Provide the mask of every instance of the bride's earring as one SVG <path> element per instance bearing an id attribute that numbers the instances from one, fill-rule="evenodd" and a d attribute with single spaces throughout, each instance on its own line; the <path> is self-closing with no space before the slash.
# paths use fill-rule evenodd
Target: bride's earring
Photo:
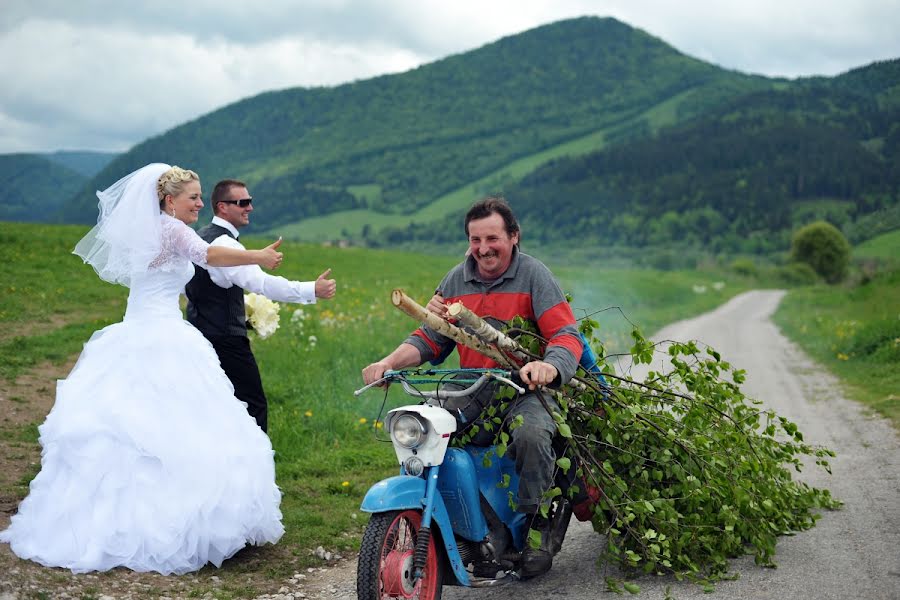
<path id="1" fill-rule="evenodd" d="M 174 219 L 176 215 L 176 212 L 174 207 L 173 205 L 171 215 Z"/>

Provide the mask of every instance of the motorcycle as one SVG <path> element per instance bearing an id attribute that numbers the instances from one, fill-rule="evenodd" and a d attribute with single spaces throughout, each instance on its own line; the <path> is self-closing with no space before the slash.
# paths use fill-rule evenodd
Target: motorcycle
<path id="1" fill-rule="evenodd" d="M 422 400 L 421 404 L 402 406 L 389 411 L 384 421 L 400 465 L 400 474 L 373 484 L 362 501 L 361 510 L 372 514 L 361 541 L 358 563 L 357 592 L 359 600 L 397 598 L 440 599 L 443 586 L 489 587 L 520 580 L 522 554 L 527 544 L 538 544 L 554 556 L 561 548 L 573 510 L 565 494 L 556 496 L 549 507 L 547 530 L 540 536 L 529 535 L 529 516 L 516 511 L 518 480 L 513 460 L 498 454 L 496 446 L 478 446 L 466 443 L 450 446 L 458 427 L 457 413 L 450 409 L 450 400 L 473 396 L 490 382 L 512 387 L 521 394 L 526 391 L 514 381 L 512 372 L 499 369 L 420 370 L 387 371 L 383 379 L 356 391 L 357 395 L 377 384 L 400 382 L 406 393 Z M 472 383 L 463 389 L 442 385 L 450 374 L 459 386 Z M 436 384 L 433 390 L 422 390 L 418 386 Z"/>

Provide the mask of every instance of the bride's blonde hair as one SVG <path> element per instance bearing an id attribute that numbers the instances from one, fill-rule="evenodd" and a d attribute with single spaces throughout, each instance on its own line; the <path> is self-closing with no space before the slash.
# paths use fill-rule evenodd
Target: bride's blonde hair
<path id="1" fill-rule="evenodd" d="M 170 195 L 175 196 L 182 192 L 186 182 L 193 181 L 200 181 L 199 176 L 194 171 L 181 168 L 177 166 L 173 166 L 160 176 L 157 183 L 157 192 L 161 211 L 165 209 L 165 196 Z"/>

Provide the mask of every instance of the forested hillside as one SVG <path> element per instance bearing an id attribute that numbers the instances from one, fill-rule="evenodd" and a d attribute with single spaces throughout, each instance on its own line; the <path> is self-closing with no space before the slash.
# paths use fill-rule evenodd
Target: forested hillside
<path id="1" fill-rule="evenodd" d="M 116 153 L 84 151 L 59 151 L 41 155 L 51 161 L 62 165 L 88 178 L 93 177 L 114 159 L 117 155 Z"/>
<path id="2" fill-rule="evenodd" d="M 69 168 L 35 154 L 0 154 L 0 181 L 3 185 L 0 189 L 0 221 L 47 222 L 54 222 L 59 211 L 86 182 L 87 177 Z M 96 200 L 93 207 L 93 219 L 96 220 Z"/>
<path id="3" fill-rule="evenodd" d="M 792 230 L 815 219 L 827 219 L 842 228 L 855 242 L 900 227 L 900 93 L 900 59 L 853 71 L 835 79 L 816 78 L 775 89 L 748 93 L 696 118 L 647 137 L 628 141 L 589 155 L 553 161 L 503 191 L 513 204 L 532 239 L 546 245 L 581 244 L 626 247 L 692 247 L 714 252 L 768 253 L 787 250 Z M 458 240 L 459 228 L 444 223 L 393 230 L 371 242 L 395 244 L 410 240 Z"/>
<path id="4" fill-rule="evenodd" d="M 727 71 L 684 55 L 658 39 L 613 19 L 581 18 L 547 25 L 398 75 L 385 76 L 331 88 L 293 89 L 263 94 L 226 107 L 142 143 L 110 163 L 63 212 L 66 221 L 86 222 L 93 192 L 142 164 L 160 160 L 196 169 L 209 188 L 218 178 L 235 177 L 248 181 L 260 206 L 253 219 L 257 230 L 339 210 L 361 208 L 400 214 L 428 205 L 436 199 L 515 160 L 588 134 L 628 126 L 620 135 L 643 135 L 653 130 L 649 123 L 632 120 L 659 104 L 678 98 L 663 120 L 673 123 L 703 112 L 740 93 L 771 87 L 772 81 Z"/>

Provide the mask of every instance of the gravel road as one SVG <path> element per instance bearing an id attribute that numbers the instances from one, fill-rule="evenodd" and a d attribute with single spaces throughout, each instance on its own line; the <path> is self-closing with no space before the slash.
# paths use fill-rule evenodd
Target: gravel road
<path id="1" fill-rule="evenodd" d="M 732 561 L 732 572 L 740 578 L 719 583 L 711 596 L 690 583 L 679 583 L 672 578 L 644 577 L 636 581 L 643 591 L 637 598 L 660 599 L 668 597 L 679 599 L 825 599 L 897 600 L 900 596 L 900 436 L 885 420 L 868 415 L 860 406 L 844 398 L 836 380 L 824 371 L 779 332 L 770 319 L 785 292 L 777 291 L 752 291 L 738 296 L 712 312 L 671 325 L 653 337 L 658 340 L 699 340 L 717 349 L 725 359 L 749 373 L 743 390 L 797 423 L 807 442 L 824 445 L 837 452 L 830 476 L 820 469 L 807 469 L 798 477 L 816 487 L 826 487 L 846 504 L 840 511 L 826 512 L 814 529 L 778 541 L 775 570 L 756 567 L 751 556 Z M 593 562 L 604 540 L 587 525 L 573 521 L 565 545 L 548 574 L 530 581 L 490 589 L 444 588 L 445 600 L 472 599 L 566 598 L 570 600 L 594 600 L 605 593 L 604 575 L 618 572 L 600 569 Z M 342 567 L 323 573 L 318 590 L 307 588 L 307 598 L 355 599 L 355 566 L 347 560 Z"/>

